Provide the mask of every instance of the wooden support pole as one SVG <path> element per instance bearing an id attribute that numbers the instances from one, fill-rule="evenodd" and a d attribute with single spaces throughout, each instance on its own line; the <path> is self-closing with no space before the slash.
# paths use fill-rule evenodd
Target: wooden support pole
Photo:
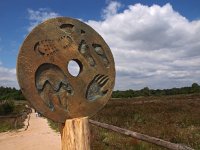
<path id="1" fill-rule="evenodd" d="M 88 117 L 84 117 L 82 118 L 78 118 L 70 119 L 66 120 L 65 124 L 60 128 L 62 128 L 61 131 L 62 149 L 63 150 L 90 150 L 90 135 L 89 124 Z"/>

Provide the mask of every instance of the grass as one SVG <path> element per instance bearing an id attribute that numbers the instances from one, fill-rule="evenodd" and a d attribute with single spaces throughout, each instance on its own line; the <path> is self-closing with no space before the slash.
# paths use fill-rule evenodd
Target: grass
<path id="1" fill-rule="evenodd" d="M 118 99 L 110 100 L 106 106 L 99 113 L 92 117 L 92 119 L 114 125 L 134 131 L 146 134 L 152 136 L 160 138 L 171 142 L 184 144 L 196 149 L 200 149 L 200 95 L 180 95 L 176 96 L 149 97 L 144 97 L 129 99 Z M 153 149 L 151 150 L 164 149 L 153 145 L 130 138 L 125 137 L 116 133 L 103 129 L 92 126 L 91 130 L 93 138 L 92 139 L 92 149 L 98 150 L 107 149 L 128 149 L 126 150 L 137 149 L 146 150 Z"/>
<path id="2" fill-rule="evenodd" d="M 0 132 L 5 132 L 7 131 L 19 129 L 23 127 L 24 125 L 23 121 L 24 122 L 26 118 L 27 117 L 23 115 L 23 116 L 18 118 L 14 118 L 6 117 L 8 118 L 3 117 L 5 118 L 0 118 Z M 12 101 L 12 107 L 13 107 L 12 111 L 6 114 L 3 114 L 3 116 L 8 116 L 6 115 L 11 116 L 21 114 L 27 111 L 25 105 L 28 103 L 26 102 L 18 102 Z"/>
<path id="3" fill-rule="evenodd" d="M 9 122 L 11 121 L 6 120 L 8 121 L 4 121 L 0 120 L 0 132 L 4 132 L 8 131 L 12 129 L 11 124 L 13 124 Z"/>
<path id="4" fill-rule="evenodd" d="M 19 129 L 23 127 L 24 127 L 24 123 L 23 123 L 25 119 L 26 118 L 20 118 L 18 119 L 16 124 L 15 126 L 15 122 L 16 120 L 13 118 L 7 118 L 5 119 L 0 119 L 0 132 L 5 132 L 13 130 Z"/>
<path id="5" fill-rule="evenodd" d="M 145 134 L 163 139 L 171 142 L 183 144 L 191 147 L 195 149 L 200 149 L 200 95 L 197 94 L 193 95 L 182 95 L 172 96 L 150 97 L 144 97 L 128 99 L 111 99 L 103 109 L 90 119 L 118 126 L 127 129 Z M 163 150 L 163 148 L 125 136 L 123 136 L 117 133 L 91 125 L 91 148 L 95 150 L 136 150 Z"/>
<path id="6" fill-rule="evenodd" d="M 49 119 L 48 118 L 48 123 L 49 125 L 54 131 L 59 132 L 59 130 L 58 123 L 55 122 Z"/>

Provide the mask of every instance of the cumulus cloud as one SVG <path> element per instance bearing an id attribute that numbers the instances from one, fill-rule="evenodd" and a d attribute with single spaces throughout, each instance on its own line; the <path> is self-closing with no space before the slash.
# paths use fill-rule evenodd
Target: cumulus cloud
<path id="1" fill-rule="evenodd" d="M 103 9 L 102 14 L 103 19 L 104 18 L 108 18 L 112 16 L 117 14 L 118 9 L 122 6 L 121 3 L 120 3 L 116 1 L 111 1 L 105 9 Z"/>
<path id="2" fill-rule="evenodd" d="M 110 47 L 114 55 L 116 66 L 117 76 L 115 89 L 139 89 L 147 86 L 151 88 L 170 88 L 175 87 L 188 86 L 195 82 L 200 82 L 200 20 L 189 21 L 188 19 L 181 15 L 172 8 L 171 4 L 166 4 L 162 6 L 157 5 L 147 6 L 141 4 L 129 5 L 124 11 L 119 13 L 117 10 L 121 5 L 119 2 L 111 1 L 107 7 L 104 10 L 103 20 L 99 21 L 90 20 L 85 23 L 90 25 L 101 34 Z"/>
<path id="3" fill-rule="evenodd" d="M 59 14 L 51 11 L 49 9 L 43 8 L 41 8 L 37 10 L 28 9 L 28 13 L 30 24 L 27 30 L 30 31 L 38 24 L 47 19 L 59 16 Z M 5 67 L 1 61 L 0 59 L 0 86 L 9 87 L 14 87 L 19 88 L 19 87 L 16 76 L 16 69 L 14 68 L 9 68 Z M 0 43 L 1 41 L 1 36 L 0 38 Z M 1 48 L 0 46 L 0 50 L 1 52 Z"/>
<path id="4" fill-rule="evenodd" d="M 35 26 L 43 21 L 48 20 L 46 19 L 53 18 L 59 16 L 59 14 L 55 12 L 48 10 L 50 9 L 45 8 L 41 8 L 37 10 L 28 9 L 28 14 L 30 22 L 30 24 L 28 28 L 28 31 L 31 31 Z"/>
<path id="5" fill-rule="evenodd" d="M 139 89 L 147 86 L 151 88 L 167 88 L 187 86 L 191 85 L 194 81 L 200 83 L 200 39 L 200 20 L 190 21 L 172 8 L 171 4 L 166 4 L 163 6 L 156 5 L 148 6 L 140 4 L 130 5 L 121 12 L 117 11 L 124 5 L 116 1 L 110 1 L 107 7 L 102 10 L 102 20 L 97 21 L 93 20 L 86 21 L 86 23 L 90 25 L 101 34 L 110 47 L 113 53 L 115 59 L 117 76 L 116 77 L 116 84 L 115 89 Z M 46 19 L 59 16 L 59 14 L 43 7 L 37 10 L 28 9 L 28 12 L 30 24 L 28 31 L 29 31 L 35 26 Z M 10 86 L 9 85 L 17 86 L 15 74 L 15 69 L 9 69 L 5 67 L 0 62 L 0 85 Z"/>
<path id="6" fill-rule="evenodd" d="M 16 77 L 16 69 L 14 68 L 7 68 L 3 66 L 2 62 L 0 62 L 0 86 L 9 87 L 14 87 L 19 88 Z"/>

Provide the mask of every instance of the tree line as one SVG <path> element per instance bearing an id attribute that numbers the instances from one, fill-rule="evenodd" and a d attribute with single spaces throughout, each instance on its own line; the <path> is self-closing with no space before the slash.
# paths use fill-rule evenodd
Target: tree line
<path id="1" fill-rule="evenodd" d="M 137 90 L 133 90 L 131 89 L 123 91 L 117 90 L 112 92 L 112 98 L 129 98 L 143 96 L 157 96 L 172 95 L 185 94 L 200 93 L 200 85 L 196 84 L 198 83 L 193 83 L 190 87 L 186 87 L 167 89 L 150 89 L 147 87 L 142 88 L 144 89 Z M 25 100 L 25 98 L 22 93 L 21 90 L 15 89 L 17 88 L 6 87 L 0 86 L 0 100 L 10 100 L 8 99 L 15 100 Z"/>
<path id="2" fill-rule="evenodd" d="M 25 100 L 25 98 L 22 93 L 21 90 L 15 89 L 17 88 L 6 87 L 0 86 L 0 100 Z"/>
<path id="3" fill-rule="evenodd" d="M 134 90 L 130 89 L 128 90 L 122 91 L 116 90 L 118 91 L 113 91 L 112 96 L 112 98 L 129 98 L 143 96 L 159 96 L 172 95 L 185 94 L 200 93 L 200 87 L 197 83 L 193 83 L 190 87 L 172 88 L 173 89 L 159 89 L 153 90 L 155 89 L 150 89 L 147 87 L 142 88 L 144 89 L 138 90 Z"/>

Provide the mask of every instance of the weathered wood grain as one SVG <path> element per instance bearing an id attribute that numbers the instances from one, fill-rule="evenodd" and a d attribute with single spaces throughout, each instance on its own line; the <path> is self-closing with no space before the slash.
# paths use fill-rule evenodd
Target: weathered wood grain
<path id="1" fill-rule="evenodd" d="M 89 122 L 87 117 L 81 117 L 83 118 L 78 118 L 70 119 L 66 120 L 65 124 L 61 130 L 62 146 L 62 150 L 90 150 L 90 137 Z"/>

